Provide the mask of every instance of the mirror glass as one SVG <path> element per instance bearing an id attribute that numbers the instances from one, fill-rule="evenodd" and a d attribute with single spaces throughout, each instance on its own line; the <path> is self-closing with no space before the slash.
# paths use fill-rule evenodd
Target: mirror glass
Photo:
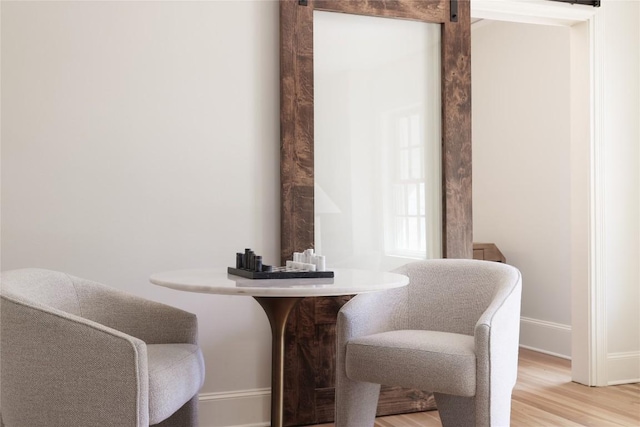
<path id="1" fill-rule="evenodd" d="M 314 11 L 314 89 L 315 245 L 317 253 L 327 256 L 327 267 L 347 267 L 386 271 L 416 259 L 441 257 L 442 212 L 441 205 L 441 81 L 440 24 L 318 11 Z"/>

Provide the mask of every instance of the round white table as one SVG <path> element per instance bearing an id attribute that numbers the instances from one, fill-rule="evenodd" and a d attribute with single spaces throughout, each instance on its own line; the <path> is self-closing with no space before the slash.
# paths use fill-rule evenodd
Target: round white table
<path id="1" fill-rule="evenodd" d="M 149 280 L 154 284 L 176 290 L 200 293 L 253 296 L 262 307 L 270 322 L 272 333 L 272 366 L 271 427 L 283 427 L 284 347 L 284 331 L 289 314 L 299 300 L 306 297 L 350 295 L 385 290 L 405 286 L 409 283 L 408 277 L 401 274 L 350 269 L 335 269 L 334 278 L 320 279 L 282 279 L 254 280 L 228 274 L 225 269 L 195 269 L 165 272 L 152 275 Z"/>

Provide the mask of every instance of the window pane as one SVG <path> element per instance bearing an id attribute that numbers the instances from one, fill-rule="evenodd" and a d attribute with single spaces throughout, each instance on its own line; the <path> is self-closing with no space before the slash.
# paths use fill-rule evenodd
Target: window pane
<path id="1" fill-rule="evenodd" d="M 409 150 L 404 149 L 406 150 L 401 150 L 400 155 L 400 178 L 401 180 L 405 180 L 409 178 Z"/>
<path id="2" fill-rule="evenodd" d="M 406 205 L 407 205 L 405 193 L 405 185 L 394 185 L 395 195 L 395 215 L 402 216 L 406 215 Z"/>
<path id="3" fill-rule="evenodd" d="M 411 145 L 423 145 L 423 140 L 421 136 L 420 127 L 420 117 L 416 114 L 410 117 L 410 136 L 411 140 L 410 141 Z"/>
<path id="4" fill-rule="evenodd" d="M 410 157 L 411 165 L 411 179 L 419 179 L 423 178 L 422 167 L 423 161 L 423 157 L 422 155 L 423 151 L 421 147 L 411 148 L 411 159 Z"/>
<path id="5" fill-rule="evenodd" d="M 418 218 L 414 217 L 408 219 L 408 232 L 409 236 L 408 249 L 413 250 L 419 250 L 418 238 L 419 240 L 418 222 Z"/>
<path id="6" fill-rule="evenodd" d="M 408 184 L 407 189 L 408 215 L 412 215 L 414 216 L 418 215 L 418 194 L 417 189 L 415 184 Z"/>
<path id="7" fill-rule="evenodd" d="M 400 147 L 407 147 L 409 143 L 409 120 L 405 117 L 403 117 L 398 120 L 398 141 Z"/>
<path id="8" fill-rule="evenodd" d="M 403 217 L 396 218 L 396 246 L 402 248 L 406 248 L 408 243 L 407 240 L 407 219 Z"/>

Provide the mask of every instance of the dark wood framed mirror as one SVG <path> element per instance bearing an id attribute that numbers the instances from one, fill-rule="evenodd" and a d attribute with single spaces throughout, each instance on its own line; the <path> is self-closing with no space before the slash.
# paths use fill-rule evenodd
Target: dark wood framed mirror
<path id="1" fill-rule="evenodd" d="M 450 258 L 472 258 L 471 161 L 470 1 L 441 0 L 281 0 L 280 6 L 281 128 L 281 262 L 291 259 L 293 252 L 314 247 L 314 69 L 313 22 L 314 10 L 419 21 L 441 24 L 441 64 L 442 140 L 441 159 L 442 181 L 442 256 Z M 331 298 L 311 298 L 301 301 L 292 313 L 287 325 L 285 351 L 285 370 L 284 424 L 290 426 L 333 421 L 334 390 L 335 326 L 336 313 L 349 297 Z M 435 407 L 431 395 L 420 391 L 386 387 L 381 394 L 378 414 L 383 415 L 429 409 Z"/>

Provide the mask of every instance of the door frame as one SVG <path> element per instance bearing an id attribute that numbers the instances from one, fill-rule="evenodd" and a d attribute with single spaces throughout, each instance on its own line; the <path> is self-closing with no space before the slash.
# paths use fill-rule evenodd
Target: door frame
<path id="1" fill-rule="evenodd" d="M 587 283 L 572 280 L 571 286 L 572 326 L 571 332 L 572 348 L 572 380 L 590 386 L 606 386 L 608 382 L 607 369 L 606 279 L 604 261 L 604 226 L 605 222 L 604 153 L 603 121 L 605 112 L 603 106 L 603 88 L 604 76 L 603 47 L 604 41 L 603 20 L 604 8 L 556 3 L 549 1 L 516 1 L 474 0 L 471 4 L 471 17 L 476 18 L 512 22 L 564 26 L 570 27 L 580 23 L 586 23 L 588 28 L 589 82 L 589 111 L 590 121 L 589 125 L 588 206 L 588 232 L 586 253 Z"/>

